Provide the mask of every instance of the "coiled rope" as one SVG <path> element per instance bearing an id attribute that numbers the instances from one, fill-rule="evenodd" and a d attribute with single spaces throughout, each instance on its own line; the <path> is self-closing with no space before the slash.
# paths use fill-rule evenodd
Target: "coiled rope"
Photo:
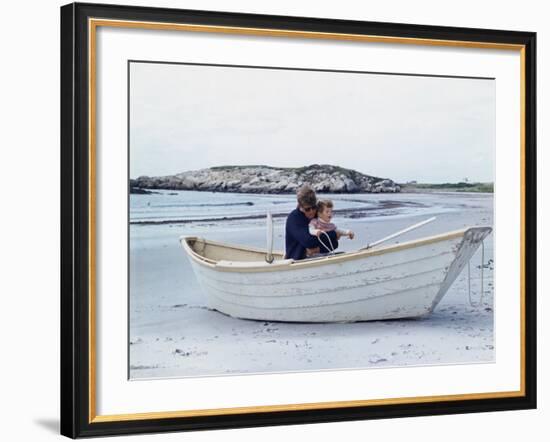
<path id="1" fill-rule="evenodd" d="M 479 300 L 477 304 L 472 301 L 471 292 L 471 279 L 470 260 L 468 260 L 468 292 L 469 302 L 472 307 L 476 308 L 481 306 L 483 302 L 484 290 L 484 255 L 485 253 L 484 248 L 484 241 L 481 241 L 481 275 L 480 279 L 481 285 L 481 290 Z"/>

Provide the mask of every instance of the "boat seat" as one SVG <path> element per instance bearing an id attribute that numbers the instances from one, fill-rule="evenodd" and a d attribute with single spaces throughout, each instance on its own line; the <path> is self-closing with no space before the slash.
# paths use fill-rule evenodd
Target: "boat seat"
<path id="1" fill-rule="evenodd" d="M 305 258 L 299 261 L 303 261 L 316 259 L 329 257 L 345 253 L 344 251 L 336 251 L 338 252 L 326 253 L 318 253 Z"/>

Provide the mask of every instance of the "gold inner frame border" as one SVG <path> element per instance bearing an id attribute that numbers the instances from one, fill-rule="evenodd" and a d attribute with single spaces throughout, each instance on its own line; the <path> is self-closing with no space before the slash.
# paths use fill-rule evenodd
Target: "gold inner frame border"
<path id="1" fill-rule="evenodd" d="M 89 230 L 88 234 L 89 246 L 89 376 L 89 423 L 111 422 L 171 418 L 243 414 L 303 410 L 311 410 L 435 402 L 524 397 L 526 392 L 525 367 L 525 316 L 526 312 L 525 295 L 525 155 L 526 144 L 525 139 L 526 80 L 525 45 L 484 42 L 382 36 L 373 35 L 329 33 L 257 28 L 203 25 L 88 18 L 88 42 L 89 144 Z M 491 49 L 518 51 L 520 55 L 520 107 L 520 199 L 521 216 L 520 229 L 520 359 L 520 390 L 515 391 L 395 398 L 309 403 L 241 407 L 103 415 L 96 415 L 96 286 L 95 282 L 96 268 L 96 239 L 95 235 L 96 205 L 96 47 L 96 31 L 99 26 L 110 27 L 229 34 L 317 39 L 382 43 Z"/>

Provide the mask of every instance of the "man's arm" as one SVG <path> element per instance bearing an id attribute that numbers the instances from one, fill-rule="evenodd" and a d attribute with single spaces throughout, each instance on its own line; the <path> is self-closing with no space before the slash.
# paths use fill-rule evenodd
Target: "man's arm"
<path id="1" fill-rule="evenodd" d="M 297 223 L 291 222 L 294 220 L 289 220 L 287 227 L 288 233 L 290 233 L 295 240 L 304 248 L 312 248 L 319 247 L 319 242 L 317 237 L 310 235 L 308 226 L 303 227 L 295 224 Z"/>

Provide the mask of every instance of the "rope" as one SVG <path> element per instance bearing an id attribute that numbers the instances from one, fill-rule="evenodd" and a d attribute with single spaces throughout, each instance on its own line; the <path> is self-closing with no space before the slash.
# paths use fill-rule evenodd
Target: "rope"
<path id="1" fill-rule="evenodd" d="M 330 250 L 330 253 L 334 253 L 335 249 L 329 235 L 325 232 L 323 231 L 320 233 L 323 233 L 328 239 L 330 246 L 330 248 L 325 244 L 321 238 L 321 236 L 318 237 L 319 242 L 328 250 Z"/>
<path id="2" fill-rule="evenodd" d="M 484 253 L 485 255 L 484 248 L 484 241 L 482 241 L 482 251 L 481 258 L 482 262 L 481 267 L 481 285 L 480 304 L 482 304 L 484 293 Z"/>
<path id="3" fill-rule="evenodd" d="M 471 296 L 471 277 L 470 264 L 470 260 L 468 260 L 468 292 L 469 302 L 472 307 L 474 307 Z"/>
<path id="4" fill-rule="evenodd" d="M 481 306 L 483 302 L 484 290 L 484 257 L 485 253 L 484 248 L 484 241 L 481 241 L 481 247 L 482 245 L 481 254 L 481 275 L 480 280 L 481 278 L 481 291 L 479 301 L 477 304 L 472 301 L 471 292 L 471 281 L 470 264 L 470 260 L 468 260 L 468 292 L 469 302 L 472 307 L 476 308 Z"/>

